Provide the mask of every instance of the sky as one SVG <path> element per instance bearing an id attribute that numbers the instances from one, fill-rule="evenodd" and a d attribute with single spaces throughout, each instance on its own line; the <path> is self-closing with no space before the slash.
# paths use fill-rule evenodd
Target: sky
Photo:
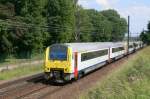
<path id="1" fill-rule="evenodd" d="M 136 36 L 139 35 L 140 32 L 144 30 L 142 29 L 147 29 L 147 25 L 150 20 L 150 0 L 79 0 L 79 2 L 78 3 L 84 7 L 86 9 L 95 9 L 99 11 L 110 9 L 114 9 L 118 11 L 118 12 L 121 16 L 122 17 L 127 19 L 129 14 L 130 18 L 130 31 L 132 34 L 132 36 Z"/>

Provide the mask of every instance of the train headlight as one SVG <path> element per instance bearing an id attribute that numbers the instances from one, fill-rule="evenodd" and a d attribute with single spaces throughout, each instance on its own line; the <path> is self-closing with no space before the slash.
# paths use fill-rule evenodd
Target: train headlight
<path id="1" fill-rule="evenodd" d="M 69 69 L 67 68 L 64 69 L 65 72 L 69 72 Z"/>
<path id="2" fill-rule="evenodd" d="M 50 68 L 49 69 L 48 67 L 44 69 L 48 72 L 50 72 Z"/>
<path id="3" fill-rule="evenodd" d="M 69 71 L 67 70 L 69 69 L 65 68 L 65 72 Z"/>

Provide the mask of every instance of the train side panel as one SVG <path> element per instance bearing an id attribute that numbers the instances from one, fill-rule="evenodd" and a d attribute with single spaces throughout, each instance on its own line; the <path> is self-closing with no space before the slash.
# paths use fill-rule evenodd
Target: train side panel
<path id="1" fill-rule="evenodd" d="M 81 71 L 85 71 L 83 72 L 87 73 L 102 66 L 105 64 L 106 64 L 106 63 L 109 59 L 109 50 L 107 49 L 101 49 L 103 50 L 107 50 L 108 51 L 106 55 L 91 59 L 83 61 L 82 60 L 82 55 L 81 57 L 82 53 L 78 53 L 78 71 L 80 72 Z"/>

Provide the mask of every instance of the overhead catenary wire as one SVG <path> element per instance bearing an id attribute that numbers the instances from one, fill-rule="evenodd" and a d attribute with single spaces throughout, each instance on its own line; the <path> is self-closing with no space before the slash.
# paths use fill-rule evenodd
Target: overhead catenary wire
<path id="1" fill-rule="evenodd" d="M 59 25 L 44 25 L 30 24 L 17 22 L 13 22 L 2 20 L 0 20 L 0 24 L 5 25 L 17 27 L 31 28 L 40 28 L 44 29 L 55 28 L 62 28 L 73 29 L 73 28 L 65 26 Z M 3 23 L 2 24 L 2 22 L 3 22 Z"/>
<path id="2" fill-rule="evenodd" d="M 63 27 L 63 29 L 73 30 L 73 28 L 65 26 L 59 25 L 48 25 L 50 26 L 45 25 L 41 25 L 29 24 L 17 22 L 10 22 L 2 20 L 0 20 L 0 24 L 3 25 L 10 26 L 8 28 L 14 29 L 15 28 L 23 29 L 34 28 L 48 29 L 54 29 L 58 30 L 58 33 L 60 29 L 61 31 Z M 92 29 L 86 28 L 88 29 L 80 29 L 83 30 L 86 32 L 87 31 L 92 31 L 90 30 L 95 31 L 99 31 L 100 29 L 95 30 L 97 29 Z M 84 26 L 89 26 L 87 25 L 81 25 Z M 4 23 L 1 23 L 2 22 Z"/>
<path id="3" fill-rule="evenodd" d="M 51 30 L 55 31 L 55 33 L 60 33 L 65 29 L 72 31 L 73 31 L 75 30 L 71 27 L 64 26 L 56 24 L 46 25 L 41 25 L 29 24 L 25 23 L 17 22 L 6 20 L 1 20 L 0 18 L 0 26 L 3 25 L 3 26 L 7 26 L 7 29 L 5 30 L 13 30 L 17 29 L 22 30 L 27 30 L 37 28 L 39 28 L 39 31 L 44 31 L 42 32 L 46 31 L 47 33 L 47 31 L 53 29 Z M 87 28 L 85 29 L 86 28 L 80 30 L 80 35 L 83 35 L 89 32 L 90 31 L 94 31 L 88 34 L 92 35 L 96 35 L 95 36 L 101 35 L 102 38 L 102 36 L 106 37 L 105 33 L 104 32 L 103 34 L 101 29 L 93 29 L 93 28 L 91 29 Z M 116 37 L 122 37 L 122 35 L 118 36 Z M 72 35 L 77 36 L 73 33 L 70 34 L 74 34 Z M 89 26 L 87 25 L 81 25 L 84 26 Z M 110 34 L 112 35 L 111 32 Z M 85 32 L 82 32 L 83 31 Z"/>

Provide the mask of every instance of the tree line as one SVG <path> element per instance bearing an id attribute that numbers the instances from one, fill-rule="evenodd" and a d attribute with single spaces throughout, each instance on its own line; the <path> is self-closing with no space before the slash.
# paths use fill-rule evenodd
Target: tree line
<path id="1" fill-rule="evenodd" d="M 81 6 L 80 5 L 76 6 L 74 2 L 76 1 L 72 0 L 1 0 L 0 3 L 0 54 L 3 53 L 8 54 L 10 53 L 16 55 L 25 52 L 24 54 L 27 55 L 27 53 L 38 53 L 44 49 L 48 46 L 54 43 L 59 43 L 74 42 L 78 41 L 79 42 L 95 42 L 116 41 L 122 41 L 127 30 L 127 24 L 126 20 L 119 15 L 117 11 L 111 9 L 102 11 L 98 11 L 93 9 L 85 9 Z"/>
<path id="2" fill-rule="evenodd" d="M 143 30 L 140 36 L 140 37 L 143 42 L 144 43 L 148 45 L 150 44 L 150 20 L 147 26 L 147 30 Z"/>

